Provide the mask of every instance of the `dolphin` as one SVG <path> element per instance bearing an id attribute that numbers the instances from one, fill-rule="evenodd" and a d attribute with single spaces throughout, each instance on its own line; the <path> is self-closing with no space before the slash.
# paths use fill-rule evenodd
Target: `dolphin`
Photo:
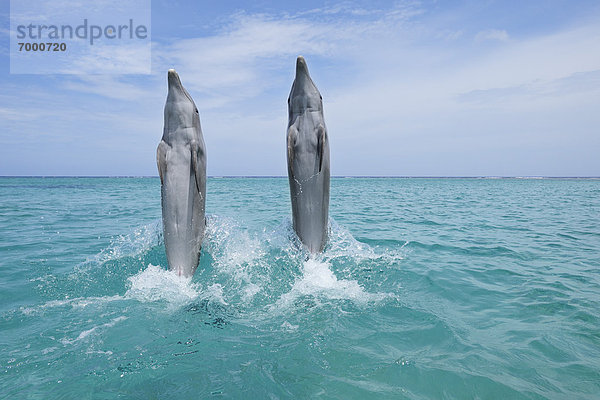
<path id="1" fill-rule="evenodd" d="M 206 158 L 206 151 L 197 107 L 189 94 L 183 86 L 175 69 L 169 69 L 168 74 L 168 94 L 164 111 L 164 126 L 163 135 L 157 150 L 157 162 L 161 185 L 161 196 L 164 239 L 169 269 L 175 271 L 180 276 L 191 277 L 199 264 L 200 250 L 205 231 Z"/>
<path id="2" fill-rule="evenodd" d="M 291 198 L 293 227 L 303 245 L 313 254 L 321 252 L 327 243 L 329 199 L 330 195 L 330 155 L 327 131 L 324 120 L 322 97 L 319 91 L 310 77 L 305 59 L 300 55 L 296 62 L 296 74 L 288 100 L 288 107 L 289 117 L 287 135 L 287 156 L 288 174 Z"/>

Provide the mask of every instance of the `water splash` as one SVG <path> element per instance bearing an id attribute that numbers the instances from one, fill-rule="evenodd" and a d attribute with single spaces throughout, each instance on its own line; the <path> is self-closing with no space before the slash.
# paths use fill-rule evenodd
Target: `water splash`
<path id="1" fill-rule="evenodd" d="M 198 299 L 204 299 L 227 305 L 223 293 L 223 288 L 220 284 L 216 283 L 208 285 L 204 289 L 200 283 L 193 282 L 191 278 L 179 276 L 175 272 L 167 270 L 159 266 L 149 264 L 147 268 L 128 278 L 130 286 L 124 296 L 125 299 L 134 300 L 145 303 L 162 302 L 166 302 L 170 305 L 169 309 L 172 310 L 187 305 Z"/>
<path id="2" fill-rule="evenodd" d="M 230 298 L 232 302 L 248 303 L 253 301 L 256 295 L 262 292 L 272 279 L 271 272 L 271 261 L 268 253 L 269 249 L 264 239 L 243 229 L 232 219 L 213 215 L 208 218 L 204 249 L 212 259 L 210 266 L 213 275 L 226 290 L 226 296 Z"/>
<path id="3" fill-rule="evenodd" d="M 252 296 L 260 291 L 260 286 L 253 282 L 254 277 L 260 279 L 260 273 L 256 268 L 261 266 L 266 254 L 263 241 L 259 238 L 241 229 L 237 223 L 231 219 L 217 216 L 210 216 L 208 220 L 205 244 L 206 251 L 211 254 L 214 261 L 211 266 L 216 272 L 231 276 L 238 286 L 245 286 L 244 291 L 246 300 L 250 300 Z"/>
<path id="4" fill-rule="evenodd" d="M 87 289 L 73 292 L 81 295 L 75 299 L 54 300 L 40 306 L 24 308 L 21 312 L 29 314 L 48 308 L 69 305 L 75 308 L 119 300 L 145 303 L 166 302 L 170 311 L 206 299 L 224 305 L 232 304 L 251 313 L 260 309 L 284 309 L 292 305 L 298 298 L 309 297 L 323 303 L 332 300 L 349 300 L 361 305 L 387 296 L 364 286 L 369 277 L 363 274 L 360 265 L 375 263 L 380 265 L 401 260 L 403 255 L 381 252 L 356 240 L 348 230 L 330 220 L 329 241 L 324 253 L 313 259 L 303 247 L 294 232 L 289 218 L 284 219 L 274 230 L 258 232 L 245 231 L 234 219 L 210 214 L 207 219 L 207 226 L 200 266 L 194 278 L 180 277 L 161 266 L 163 260 L 155 258 L 163 246 L 160 220 L 137 228 L 130 234 L 117 237 L 110 246 L 88 259 L 87 268 L 77 268 L 67 279 L 85 285 Z M 106 289 L 104 297 L 95 288 L 108 285 L 126 291 L 115 294 Z M 131 272 L 123 274 L 124 266 Z"/>
<path id="5" fill-rule="evenodd" d="M 151 223 L 136 228 L 130 233 L 126 235 L 121 235 L 112 240 L 110 246 L 93 256 L 88 258 L 82 265 L 95 264 L 100 265 L 110 261 L 117 260 L 126 257 L 135 257 L 146 252 L 152 248 L 163 244 L 162 219 L 157 219 Z"/>
<path id="6" fill-rule="evenodd" d="M 367 292 L 356 280 L 342 279 L 338 279 L 332 270 L 329 262 L 319 259 L 311 258 L 303 263 L 301 274 L 294 283 L 290 291 L 282 295 L 276 303 L 275 308 L 280 309 L 286 309 L 295 304 L 298 299 L 306 296 L 310 296 L 318 300 L 351 300 L 359 304 L 365 304 L 371 301 L 376 301 L 386 297 L 388 294 L 375 294 Z"/>
<path id="7" fill-rule="evenodd" d="M 164 300 L 174 304 L 184 304 L 197 298 L 201 292 L 198 285 L 191 282 L 191 278 L 179 276 L 174 272 L 165 269 L 155 265 L 149 264 L 147 268 L 128 278 L 130 287 L 125 294 L 124 297 L 128 299 L 133 299 L 142 302 L 154 302 Z"/>
<path id="8" fill-rule="evenodd" d="M 334 260 L 340 258 L 348 258 L 352 260 L 352 263 L 356 265 L 368 260 L 377 260 L 392 263 L 400 262 L 404 257 L 403 246 L 395 250 L 387 248 L 382 251 L 372 247 L 355 239 L 351 233 L 347 228 L 340 225 L 334 220 L 330 218 L 329 225 L 329 240 L 324 252 L 324 258 L 327 260 Z"/>

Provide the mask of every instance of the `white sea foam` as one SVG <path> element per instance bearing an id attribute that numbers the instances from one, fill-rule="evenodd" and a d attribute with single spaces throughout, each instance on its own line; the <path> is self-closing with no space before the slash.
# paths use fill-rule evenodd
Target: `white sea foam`
<path id="1" fill-rule="evenodd" d="M 207 289 L 202 293 L 204 297 L 219 303 L 223 305 L 228 305 L 228 304 L 225 300 L 223 290 L 223 288 L 221 284 L 216 283 L 207 287 Z"/>
<path id="2" fill-rule="evenodd" d="M 243 294 L 243 300 L 248 301 L 252 299 L 256 294 L 260 292 L 261 288 L 259 285 L 253 283 L 249 283 L 244 289 Z"/>
<path id="3" fill-rule="evenodd" d="M 289 321 L 284 321 L 281 325 L 282 328 L 288 331 L 296 331 L 299 327 L 299 325 L 294 325 L 288 322 Z"/>
<path id="4" fill-rule="evenodd" d="M 174 272 L 167 270 L 155 265 L 149 264 L 147 268 L 128 278 L 130 286 L 124 297 L 128 299 L 134 299 L 143 302 L 152 302 L 164 300 L 176 304 L 184 304 L 198 297 L 200 293 L 198 285 L 191 282 L 191 278 L 179 276 Z"/>
<path id="5" fill-rule="evenodd" d="M 77 338 L 71 340 L 64 338 L 60 341 L 65 345 L 69 344 L 73 344 L 81 340 L 85 339 L 89 336 L 95 334 L 99 331 L 101 331 L 107 328 L 114 327 L 118 323 L 127 319 L 127 316 L 119 316 L 106 323 L 95 326 L 89 329 L 83 331 L 79 334 Z"/>
<path id="6" fill-rule="evenodd" d="M 162 243 L 162 222 L 160 218 L 151 223 L 137 228 L 131 233 L 127 235 L 120 235 L 112 240 L 110 246 L 93 256 L 89 258 L 79 266 L 91 263 L 94 264 L 102 264 L 107 262 L 125 257 L 134 257 Z"/>
<path id="7" fill-rule="evenodd" d="M 95 354 L 111 356 L 113 353 L 112 351 L 108 350 L 109 351 L 97 350 L 88 350 L 87 349 L 86 354 Z"/>
<path id="8" fill-rule="evenodd" d="M 384 252 L 378 251 L 370 246 L 355 239 L 351 232 L 346 228 L 337 224 L 333 219 L 330 219 L 329 240 L 323 257 L 327 260 L 332 260 L 337 258 L 346 257 L 352 258 L 357 264 L 367 260 L 382 260 L 390 263 L 399 261 L 403 259 L 403 254 L 402 250 L 403 246 L 397 250 L 386 249 Z"/>
<path id="9" fill-rule="evenodd" d="M 198 283 L 194 283 L 191 278 L 181 277 L 174 272 L 155 265 L 149 264 L 147 268 L 128 278 L 130 286 L 124 296 L 125 299 L 130 299 L 145 303 L 163 301 L 169 304 L 171 309 L 186 305 L 199 298 L 211 300 L 226 305 L 223 287 L 218 283 L 211 284 L 204 288 Z"/>
<path id="10" fill-rule="evenodd" d="M 360 303 L 365 303 L 371 301 L 380 299 L 387 295 L 381 294 L 373 294 L 366 292 L 356 280 L 338 279 L 330 268 L 330 264 L 326 261 L 322 261 L 317 259 L 309 259 L 303 263 L 302 275 L 294 283 L 290 291 L 282 295 L 278 301 L 277 306 L 285 308 L 290 305 L 294 304 L 295 300 L 304 296 L 311 296 L 318 299 L 345 299 L 354 301 Z"/>
<path id="11" fill-rule="evenodd" d="M 57 350 L 59 348 L 55 346 L 52 347 L 45 348 L 40 352 L 44 355 L 51 353 Z"/>
<path id="12" fill-rule="evenodd" d="M 115 295 L 116 296 L 92 297 L 79 297 L 70 299 L 52 300 L 37 306 L 25 307 L 21 307 L 20 310 L 24 315 L 33 315 L 44 311 L 48 309 L 63 307 L 68 306 L 74 308 L 78 308 L 82 309 L 90 306 L 99 305 L 115 301 L 124 300 L 123 296 Z"/>

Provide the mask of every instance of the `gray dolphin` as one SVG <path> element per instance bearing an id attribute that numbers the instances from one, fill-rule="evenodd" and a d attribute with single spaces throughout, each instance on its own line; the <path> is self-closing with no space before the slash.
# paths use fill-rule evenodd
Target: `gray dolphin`
<path id="1" fill-rule="evenodd" d="M 206 156 L 205 145 L 201 129 L 198 111 L 194 102 L 183 86 L 178 75 L 174 69 L 169 69 L 168 74 L 168 94 L 164 112 L 164 127 L 162 139 L 157 148 L 157 162 L 161 184 L 162 216 L 166 251 L 169 268 L 186 277 L 192 276 L 198 266 L 201 246 L 205 231 Z"/>
<path id="2" fill-rule="evenodd" d="M 323 109 L 322 98 L 317 88 L 310 77 L 306 63 L 303 57 L 299 56 L 296 63 L 296 74 L 288 100 L 289 118 L 287 136 L 287 155 L 288 171 L 292 208 L 293 228 L 301 241 L 311 253 L 321 252 L 325 246 L 327 241 L 329 200 L 330 194 L 330 157 L 328 137 L 323 115 Z"/>

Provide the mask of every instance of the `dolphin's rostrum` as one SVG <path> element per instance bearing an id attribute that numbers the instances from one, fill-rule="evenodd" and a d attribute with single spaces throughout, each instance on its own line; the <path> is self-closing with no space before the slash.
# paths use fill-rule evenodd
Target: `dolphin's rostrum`
<path id="1" fill-rule="evenodd" d="M 327 242 L 329 197 L 330 189 L 330 162 L 328 137 L 323 115 L 323 109 L 322 98 L 317 88 L 310 77 L 306 63 L 303 57 L 299 56 L 296 63 L 296 74 L 288 100 L 289 118 L 287 136 L 287 153 L 288 173 L 291 197 L 293 228 L 301 241 L 311 253 L 317 253 L 323 250 Z"/>
<path id="2" fill-rule="evenodd" d="M 182 84 L 178 74 L 171 68 L 168 72 L 168 94 L 164 112 L 164 129 L 162 138 L 157 150 L 157 161 L 161 185 L 162 215 L 164 234 L 164 240 L 169 268 L 186 277 L 192 276 L 198 265 L 201 246 L 205 230 L 206 159 L 206 151 L 198 111 L 194 102 Z"/>

